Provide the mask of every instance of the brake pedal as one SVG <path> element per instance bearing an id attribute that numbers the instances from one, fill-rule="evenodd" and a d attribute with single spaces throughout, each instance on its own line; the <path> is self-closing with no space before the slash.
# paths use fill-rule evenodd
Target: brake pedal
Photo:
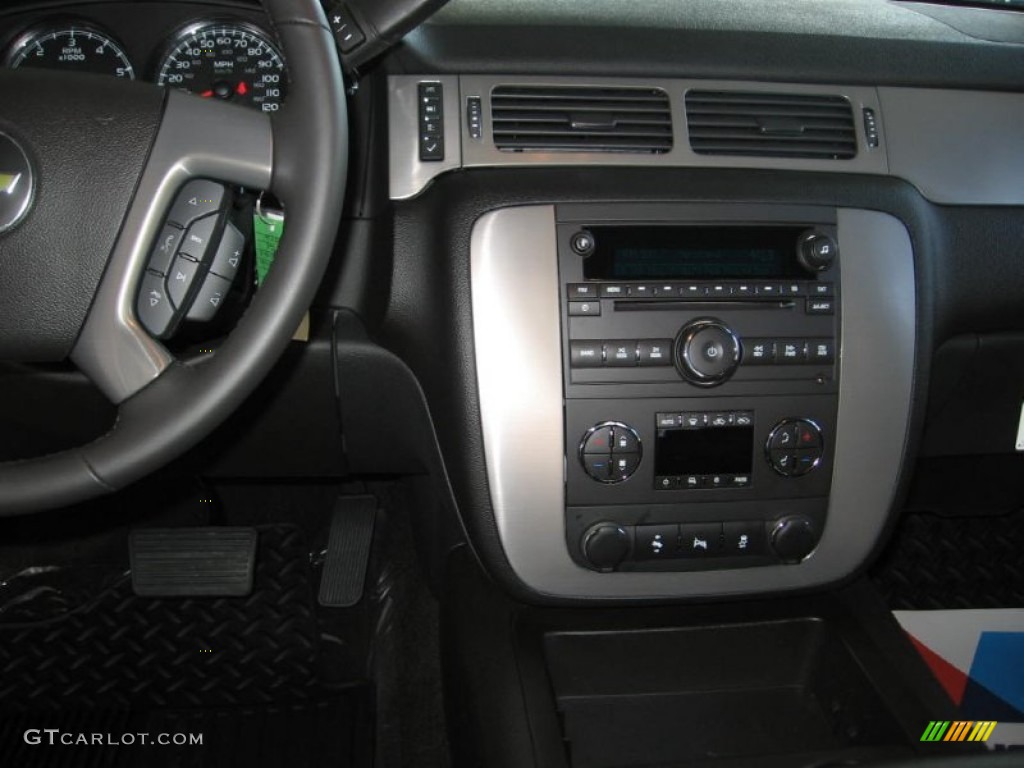
<path id="1" fill-rule="evenodd" d="M 234 527 L 203 527 L 199 528 L 148 528 L 132 530 L 129 539 L 132 585 L 135 595 L 151 597 L 236 597 L 249 595 L 252 590 L 258 533 L 254 528 Z"/>
<path id="2" fill-rule="evenodd" d="M 371 496 L 342 497 L 337 500 L 332 518 L 326 558 L 323 569 L 318 599 L 320 606 L 350 608 L 358 603 L 363 592 L 377 506 L 377 500 Z"/>

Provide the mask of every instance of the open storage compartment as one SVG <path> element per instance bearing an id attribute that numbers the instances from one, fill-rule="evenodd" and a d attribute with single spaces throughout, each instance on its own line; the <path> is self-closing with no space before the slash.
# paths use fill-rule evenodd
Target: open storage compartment
<path id="1" fill-rule="evenodd" d="M 729 625 L 618 631 L 549 632 L 544 635 L 544 654 L 572 768 L 624 768 L 635 766 L 745 765 L 753 757 L 758 765 L 832 765 L 840 756 L 849 759 L 907 754 L 907 738 L 864 669 L 829 623 L 814 617 Z M 774 756 L 802 759 L 770 760 Z"/>

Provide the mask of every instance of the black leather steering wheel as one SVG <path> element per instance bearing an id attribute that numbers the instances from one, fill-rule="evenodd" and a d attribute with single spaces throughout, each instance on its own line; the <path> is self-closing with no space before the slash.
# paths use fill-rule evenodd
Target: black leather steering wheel
<path id="1" fill-rule="evenodd" d="M 70 358 L 118 407 L 117 421 L 109 432 L 88 445 L 39 458 L 0 464 L 0 516 L 24 514 L 70 504 L 116 491 L 169 462 L 202 439 L 246 398 L 279 358 L 308 308 L 329 259 L 340 217 L 347 169 L 348 139 L 345 94 L 335 45 L 318 0 L 262 0 L 287 60 L 290 83 L 287 103 L 274 115 L 149 85 L 93 76 L 68 76 L 28 70 L 0 72 L 0 142 L 20 146 L 35 175 L 27 216 L 0 235 L 0 359 L 39 362 Z M 178 361 L 143 329 L 132 308 L 148 253 L 177 190 L 190 178 L 204 178 L 270 191 L 285 204 L 289 220 L 272 269 L 237 325 L 214 353 L 196 365 Z M 0 166 L 0 180 L 14 177 Z"/>

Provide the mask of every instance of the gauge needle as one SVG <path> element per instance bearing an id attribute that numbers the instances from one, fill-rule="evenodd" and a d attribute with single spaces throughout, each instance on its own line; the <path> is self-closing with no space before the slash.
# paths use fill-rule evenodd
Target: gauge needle
<path id="1" fill-rule="evenodd" d="M 200 95 L 203 98 L 210 98 L 214 96 L 214 91 L 212 90 L 208 90 L 201 92 Z"/>
<path id="2" fill-rule="evenodd" d="M 241 96 L 245 96 L 248 92 L 248 88 L 245 82 L 239 82 L 236 88 L 236 93 Z"/>

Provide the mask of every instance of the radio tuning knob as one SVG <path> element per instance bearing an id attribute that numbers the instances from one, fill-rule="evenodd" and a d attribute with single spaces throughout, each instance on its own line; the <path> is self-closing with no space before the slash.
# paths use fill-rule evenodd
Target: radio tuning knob
<path id="1" fill-rule="evenodd" d="M 677 370 L 687 380 L 695 385 L 707 387 L 718 385 L 727 380 L 735 371 L 740 362 L 741 355 L 739 338 L 724 322 L 711 318 L 693 320 L 681 329 L 675 341 L 674 359 Z"/>
<path id="2" fill-rule="evenodd" d="M 832 266 L 837 255 L 838 249 L 836 242 L 829 235 L 817 230 L 809 230 L 801 235 L 798 241 L 797 254 L 798 262 L 807 270 L 814 273 L 826 270 Z"/>

